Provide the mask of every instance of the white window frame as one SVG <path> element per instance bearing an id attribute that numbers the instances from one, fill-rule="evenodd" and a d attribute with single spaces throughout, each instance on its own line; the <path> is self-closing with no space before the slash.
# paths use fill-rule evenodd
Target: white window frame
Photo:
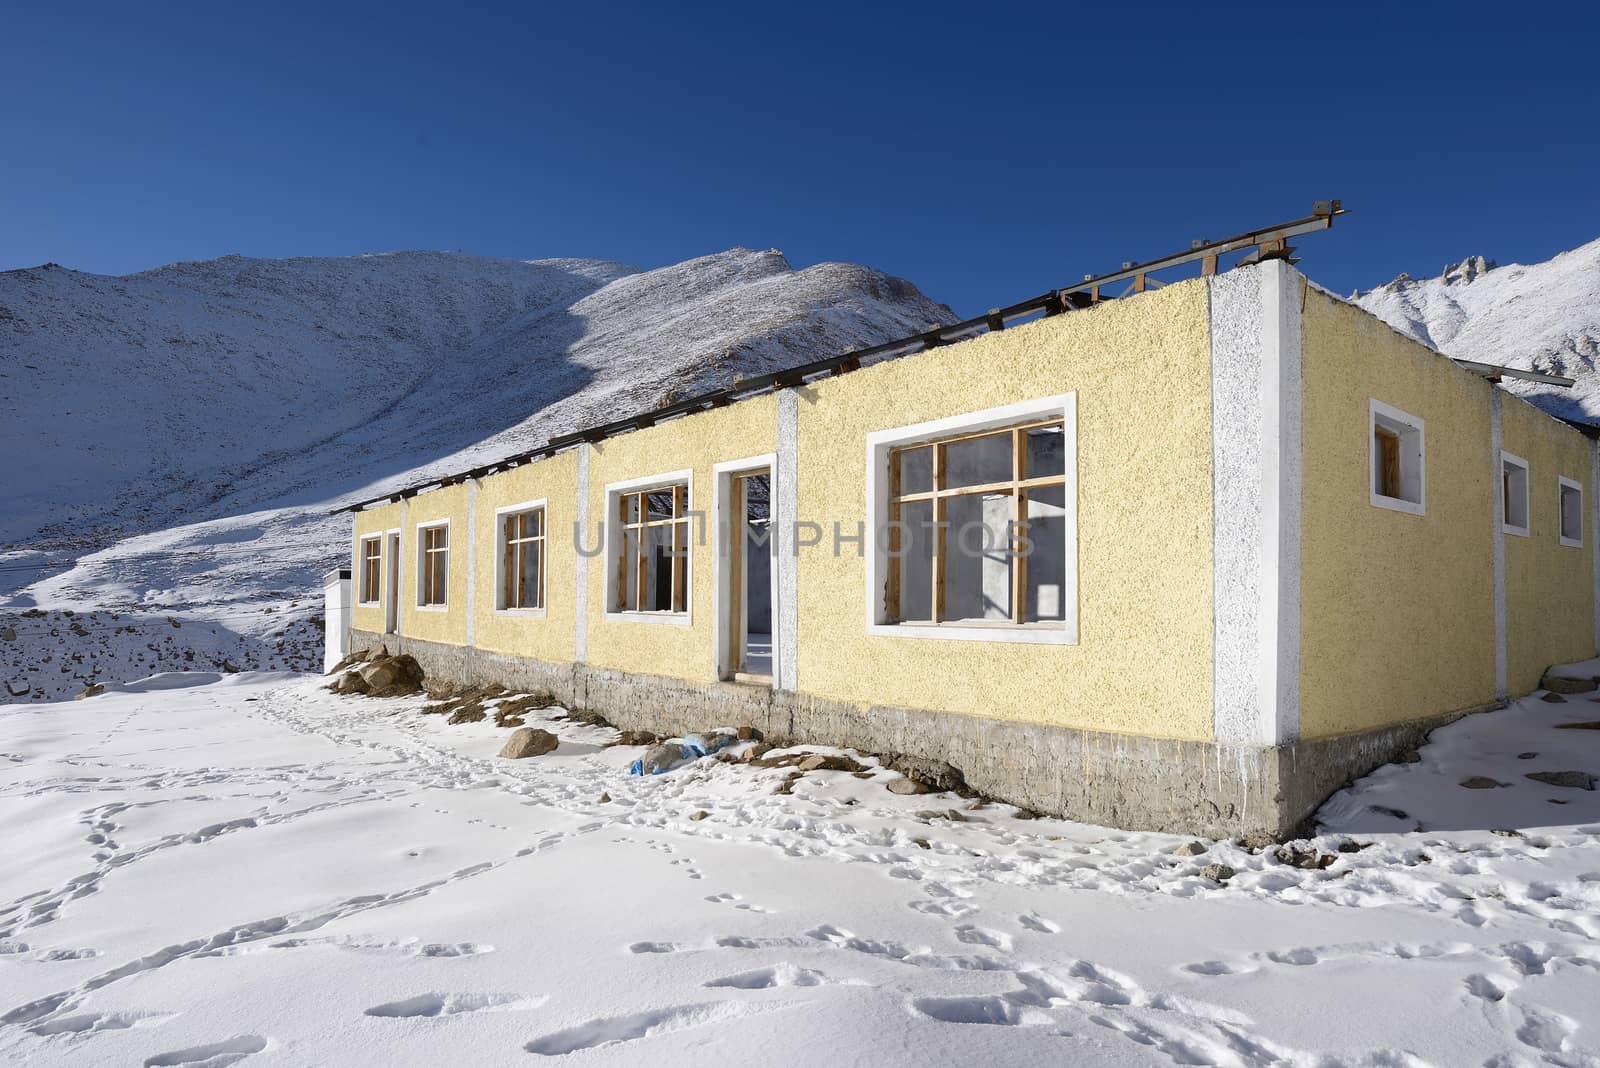
<path id="1" fill-rule="evenodd" d="M 911 425 L 871 432 L 866 437 L 868 544 L 866 549 L 865 622 L 868 635 L 919 639 L 1031 644 L 1076 645 L 1079 640 L 1079 586 L 1077 540 L 1077 503 L 1076 392 L 1072 392 Z M 1063 431 L 1065 486 L 1064 494 L 1063 597 L 1064 620 L 1060 623 L 964 625 L 937 623 L 897 623 L 888 621 L 882 592 L 892 564 L 884 538 L 878 536 L 887 524 L 890 453 L 899 447 L 1008 426 L 1036 419 L 1061 419 Z"/>
<path id="2" fill-rule="evenodd" d="M 415 531 L 416 557 L 415 608 L 420 611 L 433 612 L 448 612 L 452 584 L 449 580 L 450 570 L 450 556 L 454 548 L 453 539 L 450 535 L 450 520 L 446 518 L 416 524 Z M 421 599 L 424 591 L 423 570 L 428 564 L 428 555 L 425 551 L 422 542 L 425 531 L 442 527 L 446 530 L 445 561 L 444 566 L 446 578 L 446 596 L 444 601 L 436 604 L 422 604 Z"/>
<path id="3" fill-rule="evenodd" d="M 695 596 L 693 563 L 696 535 L 694 469 L 683 469 L 635 479 L 605 484 L 605 581 L 602 618 L 605 622 L 638 623 L 692 627 Z M 623 543 L 622 523 L 618 515 L 617 498 L 623 494 L 664 488 L 679 483 L 685 484 L 685 501 L 689 518 L 685 565 L 685 610 L 680 613 L 666 611 L 646 612 L 613 609 L 614 592 L 620 560 L 614 553 Z M 699 526 L 703 535 L 704 519 L 702 515 Z"/>
<path id="4" fill-rule="evenodd" d="M 1369 499 L 1372 506 L 1417 516 L 1426 515 L 1426 443 L 1425 420 L 1374 398 L 1369 398 L 1369 423 L 1367 427 Z M 1401 433 L 1402 451 L 1406 446 L 1406 438 L 1411 432 L 1416 435 L 1416 475 L 1418 492 L 1416 501 L 1386 496 L 1379 492 L 1377 469 L 1378 463 L 1376 431 L 1380 423 L 1390 429 Z M 1405 478 L 1407 458 L 1403 450 L 1401 458 L 1402 482 Z"/>
<path id="5" fill-rule="evenodd" d="M 1583 544 L 1584 497 L 1581 483 L 1563 476 L 1558 476 L 1557 499 L 1557 527 L 1560 546 L 1566 547 L 1581 548 Z M 1562 509 L 1562 498 L 1564 490 L 1571 490 L 1578 494 L 1578 506 L 1577 511 L 1579 536 L 1575 540 L 1566 535 L 1564 516 Z"/>
<path id="6" fill-rule="evenodd" d="M 546 616 L 550 586 L 546 570 L 549 559 L 549 515 L 546 497 L 497 508 L 494 513 L 494 615 L 526 618 L 542 618 Z M 542 542 L 541 579 L 544 590 L 544 603 L 536 608 L 505 607 L 504 573 L 505 541 L 503 520 L 506 515 L 526 512 L 535 510 L 541 511 L 544 534 Z"/>
<path id="7" fill-rule="evenodd" d="M 381 605 L 385 575 L 384 544 L 385 536 L 383 531 L 362 536 L 358 542 L 357 558 L 359 571 L 357 575 L 356 588 L 357 605 L 366 608 Z M 366 569 L 366 548 L 369 542 L 377 542 L 379 551 L 377 556 L 378 566 L 377 588 L 371 591 L 372 597 L 364 598 L 364 594 L 368 593 L 365 587 Z"/>
<path id="8" fill-rule="evenodd" d="M 1496 491 L 1504 495 L 1505 468 L 1508 464 L 1521 469 L 1523 476 L 1522 513 L 1526 521 L 1525 525 L 1512 524 L 1508 508 L 1502 518 L 1502 529 L 1504 533 L 1526 538 L 1530 536 L 1532 515 L 1531 508 L 1531 470 L 1528 460 L 1501 449 L 1501 483 L 1496 487 Z"/>

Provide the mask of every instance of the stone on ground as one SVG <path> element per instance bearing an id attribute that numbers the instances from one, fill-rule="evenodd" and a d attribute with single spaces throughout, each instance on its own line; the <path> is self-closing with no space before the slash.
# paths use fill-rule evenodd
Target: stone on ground
<path id="1" fill-rule="evenodd" d="M 550 732 L 534 728 L 522 727 L 513 731 L 498 755 L 503 758 L 520 759 L 541 755 L 554 751 L 560 745 L 557 737 Z"/>

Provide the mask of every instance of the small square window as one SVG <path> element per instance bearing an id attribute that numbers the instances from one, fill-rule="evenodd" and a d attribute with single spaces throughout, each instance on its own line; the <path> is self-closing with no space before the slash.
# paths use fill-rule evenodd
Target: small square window
<path id="1" fill-rule="evenodd" d="M 1370 502 L 1375 506 L 1417 515 L 1425 513 L 1425 433 L 1422 419 L 1374 399 L 1369 405 L 1370 478 Z"/>
<path id="2" fill-rule="evenodd" d="M 1520 457 L 1502 451 L 1503 530 L 1507 533 L 1525 537 L 1529 535 L 1529 485 L 1527 461 Z"/>
<path id="3" fill-rule="evenodd" d="M 1583 542 L 1583 495 L 1581 485 L 1576 481 L 1562 477 L 1558 477 L 1558 502 L 1561 545 L 1569 547 L 1581 547 Z"/>

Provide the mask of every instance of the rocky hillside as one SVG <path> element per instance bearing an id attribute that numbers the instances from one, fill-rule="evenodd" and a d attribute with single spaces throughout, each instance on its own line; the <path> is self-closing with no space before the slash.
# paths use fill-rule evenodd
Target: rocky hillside
<path id="1" fill-rule="evenodd" d="M 207 635 L 196 656 L 262 667 L 311 665 L 319 572 L 344 558 L 349 518 L 326 515 L 339 504 L 540 444 L 556 434 L 770 369 L 916 332 L 954 317 L 907 282 L 864 267 L 826 263 L 796 272 L 778 252 L 737 249 L 649 272 L 593 260 L 507 261 L 444 252 L 269 260 L 228 257 L 119 277 L 89 275 L 52 265 L 0 274 L 0 440 L 7 470 L 0 506 L 0 678 L 26 699 L 81 689 L 86 678 L 136 676 L 100 663 L 102 651 L 122 644 L 155 656 L 123 628 L 160 625 L 163 656 L 184 656 L 183 635 Z M 68 609 L 92 616 L 116 641 L 56 613 Z"/>
<path id="2" fill-rule="evenodd" d="M 1479 255 L 1445 268 L 1437 278 L 1419 280 L 1403 275 L 1378 289 L 1353 295 L 1354 301 L 1389 324 L 1452 357 L 1552 373 L 1578 380 L 1571 390 L 1508 380 L 1505 385 L 1559 416 L 1600 423 L 1600 253 L 1600 239 L 1540 264 L 1499 266 Z"/>

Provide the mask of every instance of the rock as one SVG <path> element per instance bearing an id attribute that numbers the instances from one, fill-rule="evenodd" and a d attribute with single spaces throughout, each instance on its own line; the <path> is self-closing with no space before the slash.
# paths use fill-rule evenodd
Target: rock
<path id="1" fill-rule="evenodd" d="M 75 700 L 82 700 L 103 694 L 107 688 L 103 684 L 91 683 L 80 693 L 76 695 Z"/>
<path id="2" fill-rule="evenodd" d="M 762 732 L 749 725 L 741 725 L 736 728 L 736 737 L 738 741 L 762 740 Z"/>
<path id="3" fill-rule="evenodd" d="M 1518 753 L 1517 758 L 1521 760 L 1535 759 L 1539 754 L 1533 751 Z"/>
<path id="4" fill-rule="evenodd" d="M 603 792 L 597 800 L 597 803 L 610 803 L 612 799 L 608 792 Z"/>
<path id="5" fill-rule="evenodd" d="M 856 772 L 865 770 L 863 766 L 850 758 L 838 755 L 813 754 L 802 759 L 797 766 L 803 772 L 822 770 Z"/>
<path id="6" fill-rule="evenodd" d="M 743 760 L 748 763 L 752 763 L 761 760 L 772 747 L 764 743 L 757 743 L 743 754 Z"/>
<path id="7" fill-rule="evenodd" d="M 545 754 L 555 750 L 559 744 L 557 737 L 550 732 L 533 728 L 523 727 L 513 731 L 498 755 L 503 758 L 514 759 L 521 759 Z"/>
<path id="8" fill-rule="evenodd" d="M 1597 682 L 1592 678 L 1576 678 L 1566 677 L 1547 672 L 1541 680 L 1539 688 L 1556 694 L 1577 694 L 1593 692 L 1597 689 Z"/>
<path id="9" fill-rule="evenodd" d="M 1235 844 L 1254 853 L 1276 845 L 1277 841 L 1272 835 L 1262 832 L 1252 832 L 1237 839 Z"/>
<path id="10" fill-rule="evenodd" d="M 14 628 L 8 627 L 0 631 L 0 640 L 13 641 L 17 641 L 17 633 Z"/>
<path id="11" fill-rule="evenodd" d="M 1213 863 L 1202 868 L 1200 874 L 1204 877 L 1221 884 L 1226 882 L 1238 873 L 1233 868 L 1227 865 L 1219 863 Z"/>
<path id="12" fill-rule="evenodd" d="M 1589 790 L 1594 790 L 1595 776 L 1583 771 L 1565 771 L 1528 773 L 1526 778 L 1553 786 Z"/>
<path id="13" fill-rule="evenodd" d="M 1560 693 L 1554 692 L 1547 692 L 1540 698 L 1542 702 L 1551 703 L 1565 703 L 1568 699 Z"/>
<path id="14" fill-rule="evenodd" d="M 1292 844 L 1280 848 L 1276 852 L 1276 858 L 1282 863 L 1302 870 L 1324 870 L 1338 859 L 1334 854 L 1321 853 L 1314 849 L 1304 849 Z"/>
<path id="15" fill-rule="evenodd" d="M 967 788 L 961 771 L 948 763 L 898 754 L 885 759 L 882 765 L 909 778 L 918 780 L 937 790 L 946 791 L 959 791 Z"/>
<path id="16" fill-rule="evenodd" d="M 659 736 L 650 731 L 634 730 L 625 730 L 620 733 L 618 740 L 611 744 L 626 746 L 649 746 L 657 744 L 660 740 Z"/>
<path id="17" fill-rule="evenodd" d="M 240 667 L 231 660 L 225 659 L 222 664 L 223 671 L 228 674 L 235 674 L 240 672 Z"/>
<path id="18" fill-rule="evenodd" d="M 1415 748 L 1404 751 L 1397 758 L 1397 762 L 1411 764 L 1418 763 L 1422 760 L 1420 754 Z"/>
<path id="19" fill-rule="evenodd" d="M 1369 842 L 1360 842 L 1350 839 L 1346 839 L 1341 841 L 1337 847 L 1338 852 L 1343 853 L 1353 853 L 1358 852 L 1370 847 L 1373 844 Z"/>
<path id="20" fill-rule="evenodd" d="M 1175 847 L 1170 853 L 1179 856 L 1190 857 L 1205 854 L 1209 848 L 1200 841 L 1192 841 Z"/>
<path id="21" fill-rule="evenodd" d="M 1485 776 L 1473 776 L 1460 781 L 1458 785 L 1463 788 L 1475 790 L 1499 788 L 1509 785 Z"/>
<path id="22" fill-rule="evenodd" d="M 1406 820 L 1410 818 L 1406 811 L 1387 806 L 1375 805 L 1369 805 L 1369 810 L 1379 814 L 1389 816 L 1395 819 L 1402 820 Z"/>
<path id="23" fill-rule="evenodd" d="M 1523 836 L 1520 831 L 1514 829 L 1494 828 L 1491 833 L 1498 836 L 1514 838 L 1522 838 Z"/>
<path id="24" fill-rule="evenodd" d="M 27 695 L 31 690 L 31 685 L 25 681 L 7 681 L 7 689 L 10 696 L 19 697 Z"/>
<path id="25" fill-rule="evenodd" d="M 391 697 L 412 695 L 421 692 L 425 674 L 419 663 L 407 653 L 396 656 L 376 659 L 360 669 L 361 676 L 367 683 L 373 696 Z"/>
<path id="26" fill-rule="evenodd" d="M 932 788 L 926 784 L 910 778 L 901 777 L 890 781 L 886 786 L 889 792 L 899 795 L 918 795 L 932 792 Z"/>
<path id="27" fill-rule="evenodd" d="M 387 687 L 399 681 L 401 675 L 399 666 L 390 658 L 373 663 L 360 670 L 360 675 L 370 689 L 379 689 Z"/>
<path id="28" fill-rule="evenodd" d="M 711 814 L 705 810 L 698 810 L 691 814 L 689 818 L 693 821 L 700 821 L 705 819 Z"/>
<path id="29" fill-rule="evenodd" d="M 370 692 L 371 688 L 359 672 L 355 671 L 350 671 L 338 679 L 332 686 L 334 692 L 342 694 L 359 694 L 364 695 Z"/>
<path id="30" fill-rule="evenodd" d="M 942 819 L 954 822 L 969 822 L 969 818 L 955 808 L 945 810 L 923 810 L 916 813 L 916 818 L 927 820 Z"/>
<path id="31" fill-rule="evenodd" d="M 1579 721 L 1559 724 L 1555 725 L 1559 729 L 1600 730 L 1600 721 Z"/>
<path id="32" fill-rule="evenodd" d="M 351 652 L 336 664 L 327 674 L 336 674 L 346 670 L 358 663 L 363 663 L 372 657 L 375 652 L 383 651 L 383 655 L 388 655 L 380 646 L 378 650 L 367 648 Z"/>

